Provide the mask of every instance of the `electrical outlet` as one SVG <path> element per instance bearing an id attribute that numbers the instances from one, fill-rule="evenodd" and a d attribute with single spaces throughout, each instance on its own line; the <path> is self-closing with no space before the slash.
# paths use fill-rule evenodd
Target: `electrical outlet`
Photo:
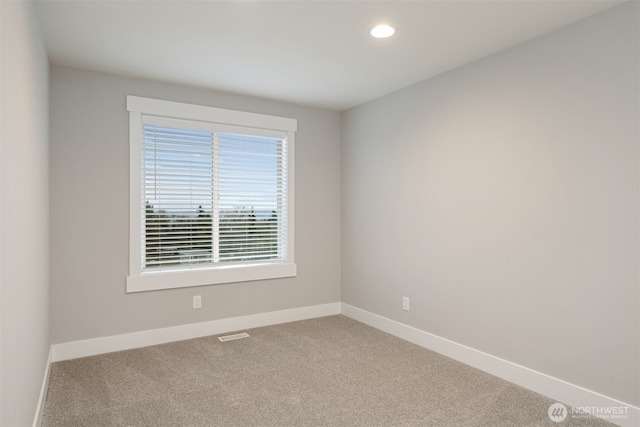
<path id="1" fill-rule="evenodd" d="M 410 311 L 410 302 L 408 297 L 403 297 L 402 300 L 402 309 L 405 311 Z"/>
<path id="2" fill-rule="evenodd" d="M 199 309 L 202 307 L 202 303 L 201 296 L 199 295 L 195 296 L 193 296 L 193 309 Z"/>

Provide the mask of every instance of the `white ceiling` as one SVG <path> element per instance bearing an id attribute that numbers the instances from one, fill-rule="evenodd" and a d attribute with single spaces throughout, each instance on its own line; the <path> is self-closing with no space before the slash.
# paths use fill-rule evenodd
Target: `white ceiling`
<path id="1" fill-rule="evenodd" d="M 451 69 L 524 42 L 624 2 L 617 0 L 518 0 L 496 1 L 483 0 L 409 1 L 256 1 L 246 0 L 224 1 L 161 1 L 48 0 L 38 2 L 44 37 L 52 64 L 203 87 L 341 111 Z M 396 35 L 389 39 L 379 40 L 369 36 L 369 29 L 382 21 L 396 27 Z"/>

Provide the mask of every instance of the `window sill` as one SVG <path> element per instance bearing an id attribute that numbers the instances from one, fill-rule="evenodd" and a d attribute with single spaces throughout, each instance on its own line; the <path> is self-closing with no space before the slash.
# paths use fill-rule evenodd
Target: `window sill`
<path id="1" fill-rule="evenodd" d="M 178 288 L 259 280 L 291 277 L 295 277 L 297 273 L 297 264 L 271 264 L 269 265 L 259 265 L 224 267 L 193 270 L 149 272 L 138 275 L 129 275 L 126 280 L 126 292 L 129 293 Z"/>

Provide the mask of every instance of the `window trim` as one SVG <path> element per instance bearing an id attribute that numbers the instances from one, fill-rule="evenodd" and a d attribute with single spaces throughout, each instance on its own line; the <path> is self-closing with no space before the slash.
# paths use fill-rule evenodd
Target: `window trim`
<path id="1" fill-rule="evenodd" d="M 297 271 L 294 256 L 294 205 L 295 184 L 294 173 L 295 145 L 294 140 L 298 121 L 294 119 L 183 103 L 127 95 L 130 127 L 130 165 L 129 274 L 126 279 L 126 293 L 166 289 L 290 277 L 296 277 Z M 288 190 L 287 219 L 287 254 L 285 263 L 273 264 L 208 266 L 186 270 L 158 271 L 142 271 L 142 227 L 141 178 L 142 174 L 141 133 L 143 115 L 207 122 L 218 124 L 283 132 L 287 134 L 287 186 Z"/>

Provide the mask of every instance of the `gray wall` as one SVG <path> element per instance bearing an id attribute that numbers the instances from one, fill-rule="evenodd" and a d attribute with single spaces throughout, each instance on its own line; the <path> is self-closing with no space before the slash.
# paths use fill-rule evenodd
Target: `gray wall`
<path id="1" fill-rule="evenodd" d="M 48 62 L 40 31 L 37 12 L 34 3 L 0 1 L 1 27 L 1 94 L 0 207 L 1 230 L 0 257 L 0 309 L 1 313 L 0 368 L 0 426 L 25 426 L 33 422 L 49 351 L 49 258 L 48 243 L 49 239 L 48 132 L 48 117 L 49 73 Z"/>
<path id="2" fill-rule="evenodd" d="M 342 301 L 632 404 L 639 405 L 639 130 L 638 2 L 626 4 L 553 33 L 347 111 L 343 115 L 342 156 Z M 401 311 L 402 295 L 411 298 L 411 312 Z"/>
<path id="3" fill-rule="evenodd" d="M 51 67 L 51 331 L 53 344 L 285 309 L 340 301 L 340 113 L 301 107 L 272 101 L 68 68 Z M 128 116 L 125 99 L 126 94 L 295 118 L 299 121 L 296 142 L 295 244 L 298 273 L 297 278 L 228 284 L 129 294 L 125 294 L 125 278 L 128 272 L 129 146 Z M 192 295 L 202 295 L 203 309 L 191 309 Z"/>

